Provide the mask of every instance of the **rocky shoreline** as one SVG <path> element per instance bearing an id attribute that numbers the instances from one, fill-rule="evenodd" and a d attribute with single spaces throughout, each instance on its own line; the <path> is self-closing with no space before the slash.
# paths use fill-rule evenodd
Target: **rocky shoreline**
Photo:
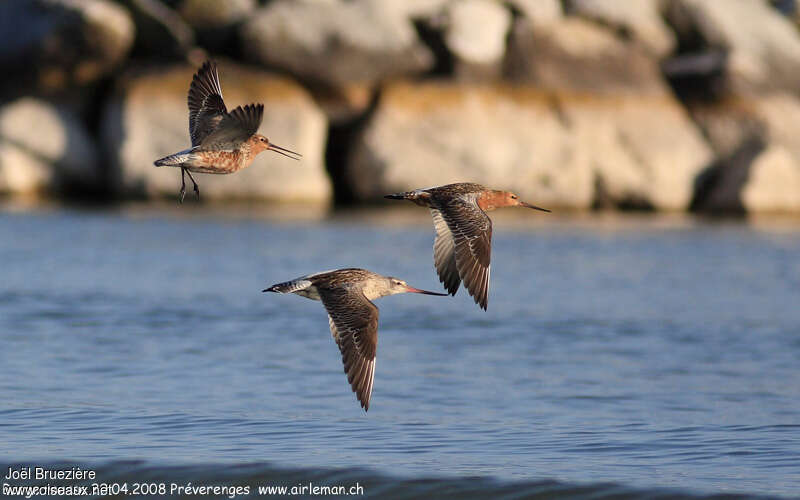
<path id="1" fill-rule="evenodd" d="M 238 0 L 220 3 L 203 0 L 7 0 L 0 4 L 0 61 L 8 73 L 0 87 L 0 196 L 62 197 L 105 201 L 175 197 L 178 179 L 174 171 L 153 168 L 153 159 L 188 146 L 186 92 L 193 73 L 206 56 L 219 61 L 223 92 L 230 106 L 262 101 L 267 106 L 261 131 L 275 142 L 303 153 L 300 163 L 265 153 L 246 171 L 203 182 L 203 198 L 350 204 L 378 202 L 384 193 L 467 180 L 511 190 L 550 208 L 723 212 L 800 212 L 800 34 L 793 2 L 672 0 L 507 0 Z"/>

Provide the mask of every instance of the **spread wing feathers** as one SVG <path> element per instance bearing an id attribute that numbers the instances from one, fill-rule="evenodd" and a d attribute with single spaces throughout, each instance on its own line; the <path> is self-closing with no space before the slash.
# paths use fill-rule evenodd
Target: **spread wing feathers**
<path id="1" fill-rule="evenodd" d="M 341 352 L 344 369 L 353 391 L 364 409 L 368 410 L 373 386 L 377 344 L 378 308 L 366 298 L 360 290 L 338 288 L 320 290 L 321 299 L 328 313 L 331 333 Z"/>
<path id="2" fill-rule="evenodd" d="M 451 200 L 441 213 L 453 237 L 455 248 L 455 257 L 457 269 L 465 287 L 478 305 L 485 310 L 487 310 L 490 267 L 492 222 L 488 217 L 478 206 L 474 197 L 459 197 Z"/>
<path id="3" fill-rule="evenodd" d="M 434 262 L 440 282 L 444 284 L 445 289 L 452 295 L 455 295 L 460 285 L 460 279 L 456 261 L 454 238 L 441 213 L 438 209 L 432 208 L 430 209 L 433 219 L 434 227 L 436 231 L 436 237 L 434 243 Z"/>
<path id="4" fill-rule="evenodd" d="M 276 284 L 275 284 L 265 290 L 269 291 L 286 294 L 287 293 L 296 293 L 294 292 L 305 290 L 312 286 L 312 282 L 310 280 L 300 278 L 293 280 Z"/>
<path id="5" fill-rule="evenodd" d="M 240 106 L 224 116 L 221 120 L 216 128 L 202 141 L 202 146 L 214 145 L 216 149 L 232 149 L 237 147 L 256 133 L 262 120 L 264 108 L 263 104 L 249 104 L 244 107 Z"/>
<path id="6" fill-rule="evenodd" d="M 227 112 L 223 99 L 217 71 L 216 63 L 207 60 L 194 76 L 188 94 L 189 120 L 190 134 L 193 146 L 200 144 L 219 124 Z"/>

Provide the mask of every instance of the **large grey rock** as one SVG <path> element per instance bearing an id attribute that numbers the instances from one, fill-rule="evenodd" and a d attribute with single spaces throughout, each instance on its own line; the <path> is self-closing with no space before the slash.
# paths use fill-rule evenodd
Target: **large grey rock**
<path id="1" fill-rule="evenodd" d="M 709 145 L 719 158 L 731 157 L 739 151 L 743 144 L 756 138 L 763 139 L 764 133 L 764 124 L 755 116 L 753 107 L 749 105 L 743 106 L 732 100 L 727 100 L 715 103 L 697 102 L 690 102 L 687 107 L 693 119 L 704 135 Z"/>
<path id="2" fill-rule="evenodd" d="M 775 93 L 765 95 L 733 98 L 713 105 L 691 107 L 695 120 L 701 128 L 720 158 L 710 173 L 701 179 L 700 188 L 702 195 L 697 201 L 696 208 L 700 210 L 719 211 L 743 211 L 752 212 L 797 211 L 800 203 L 800 187 L 797 182 L 800 177 L 800 139 L 796 133 L 800 128 L 800 98 L 788 93 Z"/>
<path id="3" fill-rule="evenodd" d="M 322 82 L 335 86 L 343 86 L 353 83 L 371 83 L 389 77 L 425 71 L 433 66 L 433 55 L 419 40 L 408 11 L 401 3 L 376 0 L 362 0 L 344 1 L 276 0 L 263 7 L 242 27 L 243 52 L 250 58 L 264 64 L 282 68 L 308 80 Z"/>
<path id="4" fill-rule="evenodd" d="M 506 72 L 512 80 L 552 93 L 552 102 L 570 137 L 571 161 L 580 165 L 592 182 L 592 203 L 599 205 L 650 207 L 665 210 L 687 209 L 692 199 L 695 177 L 712 162 L 712 154 L 684 109 L 674 98 L 662 75 L 656 52 L 641 43 L 627 43 L 602 24 L 614 25 L 610 21 L 599 23 L 573 16 L 560 21 L 536 26 L 522 17 L 515 22 L 510 40 L 509 55 L 506 61 Z M 589 3 L 584 3 L 579 11 L 588 17 Z M 628 2 L 618 7 L 635 9 Z M 600 7 L 595 6 L 595 15 L 599 16 Z M 570 4 L 575 10 L 579 4 Z"/>
<path id="5" fill-rule="evenodd" d="M 800 88 L 800 38 L 797 27 L 765 1 L 745 0 L 727 0 L 722 2 L 699 0 L 671 0 L 666 11 L 670 23 L 675 26 L 678 37 L 688 44 L 697 44 L 698 39 L 703 42 L 704 48 L 719 48 L 728 51 L 726 74 L 730 88 L 735 93 L 760 93 L 766 90 L 789 90 L 795 92 Z"/>
<path id="6" fill-rule="evenodd" d="M 691 0 L 671 0 L 667 5 L 666 16 L 685 46 L 694 45 L 695 50 L 711 53 L 715 50 L 725 54 L 720 69 L 704 77 L 702 73 L 695 76 L 697 83 L 704 84 L 715 98 L 713 102 L 687 101 L 688 110 L 719 158 L 713 167 L 699 179 L 694 209 L 715 211 L 795 211 L 798 203 L 790 193 L 795 187 L 794 177 L 800 164 L 800 144 L 796 132 L 800 126 L 800 101 L 797 96 L 800 85 L 800 39 L 796 26 L 766 2 L 738 0 L 722 2 L 706 2 Z"/>
<path id="7" fill-rule="evenodd" d="M 276 144 L 301 153 L 304 157 L 298 162 L 268 151 L 259 155 L 251 166 L 244 170 L 230 175 L 196 175 L 203 199 L 255 199 L 273 201 L 307 201 L 326 203 L 330 201 L 332 188 L 323 164 L 328 122 L 308 93 L 291 80 L 263 72 L 220 62 L 219 72 L 224 98 L 229 109 L 253 102 L 265 103 L 264 119 L 259 130 Z M 104 113 L 103 128 L 112 163 L 118 172 L 117 185 L 123 194 L 175 197 L 180 184 L 180 170 L 172 168 L 152 166 L 154 160 L 190 146 L 186 94 L 195 68 L 182 66 L 156 69 L 127 79 Z"/>
<path id="8" fill-rule="evenodd" d="M 109 73 L 125 58 L 134 41 L 134 25 L 127 11 L 122 7 L 112 2 L 104 0 L 6 0 L 0 3 L 0 66 L 14 74 L 13 84 L 34 85 L 46 91 L 60 90 L 70 85 L 83 85 Z"/>
<path id="9" fill-rule="evenodd" d="M 239 44 L 238 31 L 242 23 L 251 17 L 257 7 L 257 0 L 228 0 L 224 1 L 212 0 L 182 0 L 178 7 L 180 13 L 195 30 L 200 44 L 205 48 L 216 53 L 237 53 Z"/>
<path id="10" fill-rule="evenodd" d="M 563 12 L 562 5 L 560 0 L 509 0 L 508 3 L 521 12 L 526 19 L 534 25 L 546 25 L 560 21 L 563 17 Z"/>
<path id="11" fill-rule="evenodd" d="M 397 14 L 412 19 L 429 19 L 442 13 L 444 9 L 452 0 L 383 0 L 382 3 L 385 7 L 391 9 Z"/>
<path id="12" fill-rule="evenodd" d="M 575 92 L 589 94 L 613 94 L 624 93 L 663 95 L 669 93 L 661 74 L 658 61 L 639 46 L 625 43 L 607 29 L 581 18 L 569 17 L 560 22 L 536 27 L 524 18 L 517 19 L 512 27 L 505 67 L 506 74 L 512 81 L 529 84 L 542 88 L 560 92 Z"/>
<path id="13" fill-rule="evenodd" d="M 94 190 L 99 188 L 103 179 L 98 167 L 96 148 L 83 124 L 73 114 L 38 99 L 23 98 L 0 107 L 0 192 L 14 194 L 33 194 L 79 190 Z"/>
<path id="14" fill-rule="evenodd" d="M 770 212 L 799 213 L 800 207 L 800 165 L 796 156 L 783 146 L 775 144 L 770 145 L 754 144 L 748 150 L 744 150 L 718 167 L 708 175 L 711 185 L 704 185 L 703 196 L 696 203 L 697 210 L 717 212 L 747 212 L 751 213 Z"/>
<path id="15" fill-rule="evenodd" d="M 663 77 L 656 55 L 642 44 L 626 43 L 605 26 L 579 17 L 568 17 L 559 22 L 535 25 L 523 18 L 515 22 L 510 39 L 509 54 L 505 63 L 506 73 L 512 80 L 553 94 L 553 102 L 571 140 L 571 160 L 580 165 L 585 177 L 590 179 L 592 204 L 646 207 L 668 210 L 686 209 L 692 200 L 694 177 L 711 162 L 711 153 L 682 107 L 674 98 Z"/>
<path id="16" fill-rule="evenodd" d="M 748 179 L 741 191 L 741 201 L 745 210 L 749 212 L 787 212 L 800 213 L 800 163 L 798 156 L 779 145 L 772 145 L 755 158 L 751 166 Z"/>
<path id="17" fill-rule="evenodd" d="M 608 204 L 614 206 L 648 208 L 673 211 L 687 209 L 692 201 L 696 177 L 714 160 L 712 152 L 682 106 L 670 96 L 635 95 L 586 98 L 567 95 L 557 100 L 562 119 L 568 124 L 575 156 L 573 160 L 584 164 L 592 171 L 595 181 L 595 200 L 600 205 Z"/>
<path id="18" fill-rule="evenodd" d="M 674 34 L 663 20 L 661 13 L 662 0 L 629 0 L 622 2 L 615 0 L 568 0 L 567 4 L 570 13 L 589 19 L 625 32 L 649 49 L 654 54 L 661 57 L 673 52 L 676 42 Z"/>
<path id="19" fill-rule="evenodd" d="M 166 4 L 159 0 L 121 0 L 130 12 L 135 23 L 136 27 L 135 51 L 149 55 L 164 56 L 182 56 L 188 53 L 194 44 L 195 38 L 193 30 L 179 14 Z"/>
<path id="20" fill-rule="evenodd" d="M 217 28 L 229 26 L 244 20 L 247 16 L 251 15 L 257 6 L 256 0 L 227 0 L 223 2 L 216 0 L 182 0 L 179 7 L 179 11 L 184 18 L 193 26 L 200 29 L 207 28 Z"/>
<path id="21" fill-rule="evenodd" d="M 347 180 L 354 193 L 361 199 L 370 200 L 389 192 L 461 181 L 472 181 L 515 190 L 524 197 L 546 206 L 585 209 L 598 202 L 624 206 L 650 207 L 666 210 L 688 209 L 695 177 L 712 161 L 710 151 L 679 104 L 669 97 L 599 96 L 591 100 L 565 95 L 556 97 L 529 87 L 473 86 L 442 84 L 409 85 L 393 84 L 385 90 L 375 113 L 359 140 L 349 166 Z"/>
<path id="22" fill-rule="evenodd" d="M 493 75 L 499 72 L 501 62 L 505 54 L 507 34 L 511 23 L 511 13 L 500 3 L 490 0 L 459 0 L 450 4 L 447 10 L 445 41 L 457 64 L 456 71 L 465 76 L 479 75 Z"/>
<path id="23" fill-rule="evenodd" d="M 376 112 L 359 140 L 349 166 L 347 179 L 354 193 L 362 200 L 377 199 L 387 193 L 454 182 L 473 181 L 498 188 L 511 189 L 532 202 L 547 206 L 590 207 L 593 197 L 593 179 L 590 171 L 570 160 L 573 153 L 568 132 L 545 96 L 535 92 L 490 86 L 474 86 L 433 83 L 418 85 L 395 83 L 384 90 Z"/>

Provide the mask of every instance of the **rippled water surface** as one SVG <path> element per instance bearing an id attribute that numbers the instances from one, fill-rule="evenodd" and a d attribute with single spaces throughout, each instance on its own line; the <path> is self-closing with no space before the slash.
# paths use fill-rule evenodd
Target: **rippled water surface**
<path id="1" fill-rule="evenodd" d="M 695 493 L 740 492 L 793 496 L 800 490 L 800 223 L 762 226 L 740 222 L 646 219 L 618 222 L 527 213 L 495 217 L 492 281 L 488 312 L 482 312 L 462 290 L 455 298 L 406 294 L 380 299 L 380 340 L 372 406 L 365 415 L 350 392 L 322 305 L 300 297 L 260 293 L 267 285 L 316 271 L 353 265 L 404 278 L 414 287 L 441 290 L 432 265 L 433 229 L 422 208 L 400 218 L 378 212 L 301 221 L 279 221 L 247 215 L 221 216 L 194 211 L 189 204 L 180 210 L 106 213 L 74 211 L 0 214 L 0 463 L 68 461 L 99 466 L 137 458 L 151 465 L 193 466 L 268 463 L 280 468 L 363 470 L 398 478 L 483 476 L 502 481 L 557 481 L 570 484 L 615 483 L 635 488 L 674 488 Z"/>

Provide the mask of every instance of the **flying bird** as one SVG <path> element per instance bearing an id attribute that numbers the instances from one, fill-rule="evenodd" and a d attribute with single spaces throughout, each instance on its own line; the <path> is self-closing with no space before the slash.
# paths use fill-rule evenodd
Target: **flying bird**
<path id="1" fill-rule="evenodd" d="M 432 215 L 436 234 L 434 245 L 434 263 L 440 280 L 449 294 L 455 295 L 462 282 L 480 308 L 487 310 L 490 266 L 492 223 L 486 212 L 506 206 L 522 206 L 546 212 L 550 211 L 519 200 L 516 194 L 506 191 L 492 190 L 476 183 L 456 183 L 442 186 L 388 195 L 384 198 L 409 200 L 418 205 L 428 207 Z"/>
<path id="2" fill-rule="evenodd" d="M 214 174 L 229 174 L 245 168 L 250 165 L 258 154 L 267 149 L 297 160 L 302 155 L 271 143 L 264 135 L 256 133 L 262 121 L 264 105 L 259 103 L 240 106 L 228 113 L 222 94 L 216 63 L 207 60 L 194 76 L 188 92 L 189 126 L 192 147 L 154 161 L 155 166 L 180 167 L 182 175 L 180 199 L 181 204 L 185 196 L 185 174 L 191 179 L 194 191 L 199 199 L 199 188 L 190 172 Z"/>
<path id="3" fill-rule="evenodd" d="M 303 276 L 293 280 L 273 285 L 262 292 L 291 293 L 322 302 L 328 314 L 330 331 L 341 353 L 345 372 L 353 391 L 364 410 L 368 411 L 373 387 L 376 355 L 379 310 L 371 301 L 384 296 L 402 293 L 417 293 L 442 296 L 447 294 L 427 291 L 411 287 L 406 282 L 396 278 L 383 276 L 367 270 L 355 268 L 348 268 L 317 273 Z"/>

